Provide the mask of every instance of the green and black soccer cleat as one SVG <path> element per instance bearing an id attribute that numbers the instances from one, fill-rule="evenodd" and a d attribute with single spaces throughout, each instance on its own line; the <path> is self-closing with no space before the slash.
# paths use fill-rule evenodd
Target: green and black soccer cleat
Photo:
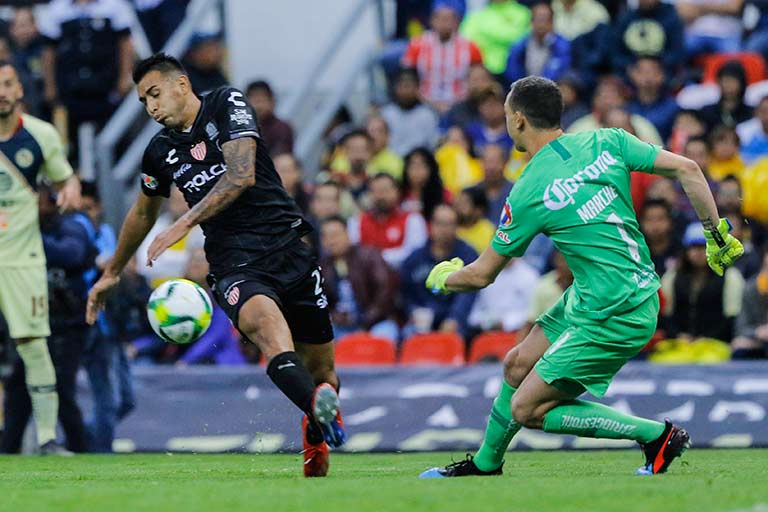
<path id="1" fill-rule="evenodd" d="M 665 428 L 662 434 L 659 438 L 652 442 L 641 446 L 646 457 L 645 465 L 637 470 L 635 474 L 644 476 L 665 473 L 672 461 L 676 458 L 681 456 L 685 450 L 691 447 L 691 442 L 690 437 L 686 430 L 676 426 L 667 420 L 665 423 Z"/>
<path id="2" fill-rule="evenodd" d="M 486 472 L 479 469 L 474 462 L 474 458 L 471 454 L 467 454 L 466 459 L 456 462 L 451 463 L 443 468 L 432 468 L 421 473 L 418 477 L 423 479 L 432 478 L 463 477 L 464 476 L 485 476 L 502 475 L 503 461 L 501 466 L 495 470 L 490 472 Z"/>

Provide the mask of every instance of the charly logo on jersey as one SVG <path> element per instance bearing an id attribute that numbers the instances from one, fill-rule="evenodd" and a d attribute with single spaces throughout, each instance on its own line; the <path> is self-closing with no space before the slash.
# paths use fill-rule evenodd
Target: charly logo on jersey
<path id="1" fill-rule="evenodd" d="M 571 178 L 564 179 L 556 178 L 551 184 L 546 187 L 543 196 L 544 205 L 550 210 L 556 211 L 575 203 L 574 194 L 589 180 L 594 180 L 607 171 L 609 165 L 617 163 L 617 160 L 607 151 L 603 151 L 594 162 L 578 172 Z"/>
<path id="2" fill-rule="evenodd" d="M 26 168 L 32 165 L 34 161 L 34 156 L 31 150 L 25 148 L 21 148 L 16 152 L 14 156 L 14 160 L 17 165 L 22 168 Z"/>
<path id="3" fill-rule="evenodd" d="M 507 199 L 504 204 L 500 217 L 500 221 L 499 222 L 500 226 L 504 227 L 508 226 L 512 224 L 513 218 L 511 207 Z"/>
<path id="4" fill-rule="evenodd" d="M 157 180 L 152 176 L 142 173 L 141 178 L 142 184 L 148 189 L 152 190 L 156 190 L 159 184 Z"/>
<path id="5" fill-rule="evenodd" d="M 213 164 L 210 168 L 203 171 L 190 178 L 181 186 L 184 190 L 194 192 L 200 192 L 203 186 L 210 181 L 227 171 L 226 165 L 222 164 Z"/>
<path id="6" fill-rule="evenodd" d="M 176 151 L 177 153 L 176 149 L 170 149 L 165 160 L 167 163 L 172 165 L 179 161 L 179 157 L 175 157 Z"/>
<path id="7" fill-rule="evenodd" d="M 190 149 L 190 153 L 196 160 L 200 161 L 204 160 L 207 153 L 207 149 L 206 146 L 205 141 L 201 141 L 196 144 Z"/>

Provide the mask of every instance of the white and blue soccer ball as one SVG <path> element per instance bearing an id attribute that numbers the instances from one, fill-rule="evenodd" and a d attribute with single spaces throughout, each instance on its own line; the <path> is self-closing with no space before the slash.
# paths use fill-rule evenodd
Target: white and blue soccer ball
<path id="1" fill-rule="evenodd" d="M 178 344 L 186 344 L 194 341 L 204 334 L 210 325 L 212 314 L 212 303 L 206 291 L 199 285 L 189 280 L 183 279 L 173 279 L 163 283 L 152 292 L 147 305 L 147 313 L 150 324 L 155 333 L 167 342 Z"/>

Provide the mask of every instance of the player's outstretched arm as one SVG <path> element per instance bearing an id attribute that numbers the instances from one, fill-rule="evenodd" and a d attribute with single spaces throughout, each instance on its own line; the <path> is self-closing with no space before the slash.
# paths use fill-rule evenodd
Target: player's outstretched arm
<path id="1" fill-rule="evenodd" d="M 119 283 L 119 275 L 151 229 L 158 217 L 163 198 L 159 196 L 150 196 L 140 193 L 136 202 L 128 212 L 120 232 L 116 249 L 113 256 L 108 262 L 102 275 L 90 290 L 87 304 L 86 319 L 87 323 L 92 324 L 96 321 L 99 311 L 103 308 L 104 302 L 112 288 Z"/>
<path id="2" fill-rule="evenodd" d="M 719 218 L 716 203 L 705 176 L 697 164 L 692 160 L 662 149 L 658 154 L 654 163 L 654 173 L 676 178 L 679 181 L 702 223 L 707 241 L 707 258 L 709 265 L 715 273 L 722 276 L 725 268 L 733 264 L 743 253 L 743 246 L 737 239 L 728 233 L 730 227 L 727 220 Z"/>
<path id="3" fill-rule="evenodd" d="M 445 293 L 475 291 L 484 288 L 493 282 L 498 274 L 506 265 L 510 258 L 501 255 L 489 246 L 476 260 L 466 266 L 460 258 L 455 258 L 449 261 L 445 261 L 438 264 L 431 271 L 426 281 L 426 286 L 435 293 Z"/>
<path id="4" fill-rule="evenodd" d="M 243 137 L 222 143 L 222 151 L 227 171 L 220 178 L 209 192 L 193 207 L 166 230 L 155 238 L 149 248 L 147 264 L 151 266 L 152 262 L 169 247 L 185 236 L 194 226 L 219 213 L 232 203 L 248 188 L 255 184 L 255 161 L 257 145 L 256 140 L 250 137 Z"/>

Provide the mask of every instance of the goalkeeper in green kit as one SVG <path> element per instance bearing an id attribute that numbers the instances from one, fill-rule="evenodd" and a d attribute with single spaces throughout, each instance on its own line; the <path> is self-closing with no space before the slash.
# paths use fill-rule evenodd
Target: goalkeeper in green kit
<path id="1" fill-rule="evenodd" d="M 598 438 L 637 440 L 646 455 L 646 464 L 636 472 L 645 475 L 664 473 L 672 461 L 691 445 L 688 433 L 678 426 L 632 416 L 598 403 L 577 399 L 584 391 L 601 398 L 619 369 L 642 349 L 655 331 L 659 307 L 659 281 L 635 216 L 630 193 L 630 171 L 649 172 L 678 179 L 705 228 L 707 261 L 718 276 L 744 252 L 741 243 L 730 234 L 727 221 L 719 218 L 715 202 L 704 176 L 695 162 L 643 142 L 621 129 L 606 129 L 565 135 L 560 127 L 562 96 L 554 81 L 534 76 L 515 81 L 505 102 L 507 128 L 517 148 L 533 157 L 508 196 L 497 231 L 490 245 L 477 260 L 466 267 L 460 259 L 438 263 L 430 273 L 425 285 L 436 293 L 468 292 L 489 286 L 511 258 L 521 256 L 535 235 L 544 232 L 564 255 L 575 281 L 554 306 L 541 316 L 527 338 L 505 356 L 502 387 L 493 404 L 483 442 L 477 453 L 462 461 L 421 473 L 423 478 L 502 474 L 503 457 L 513 437 L 523 426 L 552 433 Z"/>

